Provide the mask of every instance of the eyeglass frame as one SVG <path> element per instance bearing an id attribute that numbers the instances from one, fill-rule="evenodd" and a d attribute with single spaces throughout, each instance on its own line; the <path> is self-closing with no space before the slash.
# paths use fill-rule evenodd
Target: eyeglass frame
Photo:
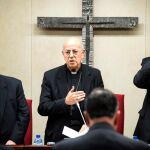
<path id="1" fill-rule="evenodd" d="M 68 49 L 64 49 L 62 52 L 63 54 L 69 57 L 72 51 L 73 56 L 77 56 L 80 52 L 85 52 L 85 50 L 83 49 L 71 49 L 73 50 Z"/>

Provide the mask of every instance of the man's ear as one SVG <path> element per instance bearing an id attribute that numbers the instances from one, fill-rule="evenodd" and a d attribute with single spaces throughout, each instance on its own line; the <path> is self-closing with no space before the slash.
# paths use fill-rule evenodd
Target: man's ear
<path id="1" fill-rule="evenodd" d="M 82 54 L 82 60 L 85 58 L 86 52 L 85 50 L 81 50 L 83 51 Z"/>
<path id="2" fill-rule="evenodd" d="M 87 111 L 84 111 L 84 115 L 86 124 L 89 128 L 89 115 Z"/>

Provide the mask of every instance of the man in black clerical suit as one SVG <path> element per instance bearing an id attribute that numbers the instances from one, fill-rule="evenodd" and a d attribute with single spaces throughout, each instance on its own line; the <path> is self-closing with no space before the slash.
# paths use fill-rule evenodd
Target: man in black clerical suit
<path id="1" fill-rule="evenodd" d="M 137 72 L 134 78 L 134 84 L 139 88 L 146 89 L 147 91 L 143 104 L 142 108 L 139 112 L 139 119 L 137 123 L 136 129 L 135 130 L 134 135 L 138 136 L 138 138 L 148 143 L 150 143 L 150 57 L 147 57 L 143 59 L 141 65 L 142 65 L 141 69 Z"/>
<path id="2" fill-rule="evenodd" d="M 23 144 L 24 142 L 24 137 L 28 126 L 29 120 L 29 109 L 25 98 L 23 89 L 22 84 L 20 80 L 14 78 L 1 75 L 0 76 L 0 144 L 8 145 Z"/>
<path id="3" fill-rule="evenodd" d="M 45 72 L 43 80 L 42 87 L 38 109 L 39 114 L 43 116 L 48 116 L 47 126 L 45 132 L 45 143 L 52 141 L 57 142 L 61 140 L 65 137 L 62 133 L 64 126 L 67 126 L 78 131 L 79 131 L 82 125 L 83 125 L 83 121 L 79 111 L 76 105 L 77 102 L 79 102 L 82 112 L 84 109 L 84 100 L 87 95 L 96 87 L 103 87 L 103 81 L 101 76 L 101 72 L 97 69 L 88 66 L 81 63 L 85 55 L 85 51 L 79 39 L 75 38 L 71 38 L 64 43 L 62 52 L 64 59 L 66 63 L 63 65 L 53 69 Z"/>
<path id="4" fill-rule="evenodd" d="M 86 109 L 85 114 L 87 122 L 88 127 L 89 125 L 89 130 L 85 135 L 75 138 L 71 139 L 67 139 L 63 141 L 57 143 L 53 148 L 53 150 L 150 150 L 150 146 L 149 146 L 145 143 L 141 141 L 135 141 L 124 136 L 115 131 L 118 110 L 118 106 L 116 98 L 114 94 L 108 90 L 99 88 L 95 88 L 88 97 L 86 103 Z"/>

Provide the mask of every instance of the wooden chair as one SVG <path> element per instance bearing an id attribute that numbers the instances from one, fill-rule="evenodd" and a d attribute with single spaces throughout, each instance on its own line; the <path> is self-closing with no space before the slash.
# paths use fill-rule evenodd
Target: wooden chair
<path id="1" fill-rule="evenodd" d="M 117 132 L 121 133 L 122 135 L 124 131 L 124 95 L 122 94 L 115 94 L 117 98 L 119 107 L 119 110 L 120 112 L 117 117 Z"/>
<path id="2" fill-rule="evenodd" d="M 28 127 L 25 135 L 24 142 L 25 145 L 32 145 L 32 100 L 31 99 L 27 99 L 27 103 L 29 107 L 30 113 L 30 119 Z"/>

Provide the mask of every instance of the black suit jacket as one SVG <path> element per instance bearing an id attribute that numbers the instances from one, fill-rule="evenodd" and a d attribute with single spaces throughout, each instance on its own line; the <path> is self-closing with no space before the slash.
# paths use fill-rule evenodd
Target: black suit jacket
<path id="1" fill-rule="evenodd" d="M 62 134 L 63 129 L 64 125 L 68 126 L 72 128 L 71 121 L 70 110 L 70 106 L 66 105 L 65 102 L 65 98 L 70 89 L 68 89 L 67 72 L 67 67 L 68 66 L 65 65 L 58 67 L 48 71 L 44 74 L 40 99 L 40 103 L 38 109 L 39 114 L 44 116 L 48 116 L 47 127 L 46 125 L 45 136 L 45 143 L 52 141 L 56 142 L 61 140 L 65 137 Z M 81 89 L 79 90 L 83 90 L 87 96 L 91 91 L 93 89 L 96 87 L 103 87 L 103 82 L 100 71 L 97 69 L 90 67 L 86 65 L 82 65 L 81 68 L 82 73 L 81 82 Z M 81 116 L 77 107 L 76 107 L 74 111 L 76 113 L 76 117 L 77 119 L 80 123 L 79 127 L 81 127 L 83 123 Z M 83 112 L 84 102 L 80 102 L 80 106 Z"/>
<path id="2" fill-rule="evenodd" d="M 142 67 L 137 73 L 134 78 L 134 84 L 139 88 L 146 89 L 147 91 L 143 104 L 142 108 L 139 112 L 139 119 L 137 123 L 136 129 L 135 130 L 134 135 L 137 135 L 139 138 L 140 139 L 145 141 L 149 143 L 150 143 L 150 57 L 149 57 L 142 59 Z"/>
<path id="3" fill-rule="evenodd" d="M 2 75 L 0 75 L 0 143 L 3 144 L 4 144 L 8 141 L 6 140 L 11 140 L 17 143 L 18 144 L 23 144 L 24 142 L 24 137 L 26 130 L 28 126 L 29 118 L 29 109 L 27 105 L 22 86 L 21 81 L 11 77 L 7 77 Z"/>
<path id="4" fill-rule="evenodd" d="M 72 139 L 67 139 L 56 144 L 53 148 L 53 150 L 150 150 L 150 147 L 146 144 L 143 142 L 139 141 L 135 141 L 126 137 L 123 136 L 115 131 L 112 127 L 112 126 L 106 123 L 98 123 L 91 127 L 88 133 L 82 136 Z"/>

